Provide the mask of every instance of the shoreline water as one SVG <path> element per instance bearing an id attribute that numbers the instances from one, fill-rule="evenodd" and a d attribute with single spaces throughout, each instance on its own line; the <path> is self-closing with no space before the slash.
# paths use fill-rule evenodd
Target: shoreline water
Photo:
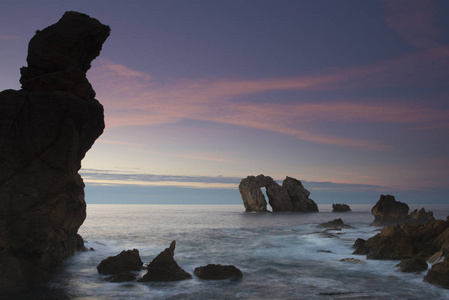
<path id="1" fill-rule="evenodd" d="M 319 205 L 320 213 L 245 213 L 243 205 L 150 205 L 92 204 L 87 207 L 88 217 L 79 232 L 84 238 L 87 246 L 96 250 L 78 254 L 67 260 L 64 266 L 47 287 L 33 294 L 31 299 L 68 299 L 314 299 L 421 299 L 425 298 L 440 299 L 449 298 L 449 291 L 429 284 L 422 281 L 424 274 L 407 274 L 398 272 L 394 266 L 398 261 L 366 260 L 365 256 L 352 255 L 352 245 L 357 238 L 368 238 L 377 233 L 379 228 L 368 225 L 374 220 L 370 210 L 373 205 L 350 205 L 353 212 L 333 213 L 331 205 Z M 215 282 L 203 281 L 196 278 L 182 282 L 149 284 L 135 282 L 125 283 L 111 283 L 104 281 L 105 276 L 98 274 L 96 267 L 101 260 L 127 249 L 139 248 L 143 262 L 147 263 L 168 246 L 172 240 L 177 240 L 175 259 L 182 268 L 192 274 L 195 267 L 212 263 L 236 265 L 243 273 L 243 280 L 236 282 L 227 280 Z M 355 227 L 351 229 L 344 229 L 331 235 L 326 235 L 315 225 L 341 217 L 345 223 Z M 449 215 L 449 205 L 427 205 L 426 210 L 437 209 L 436 216 Z M 364 260 L 366 264 L 352 264 L 339 261 L 350 257 Z M 424 207 L 419 205 L 410 205 L 410 211 Z"/>

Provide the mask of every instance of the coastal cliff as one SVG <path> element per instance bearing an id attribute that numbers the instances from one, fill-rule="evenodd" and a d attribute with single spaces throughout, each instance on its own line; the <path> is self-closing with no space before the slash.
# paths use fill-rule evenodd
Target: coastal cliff
<path id="1" fill-rule="evenodd" d="M 27 60 L 28 66 L 21 69 L 21 90 L 6 90 L 0 93 L 0 290 L 15 290 L 44 280 L 69 256 L 73 255 L 76 250 L 84 249 L 83 240 L 77 233 L 86 216 L 86 205 L 84 197 L 84 183 L 78 172 L 85 154 L 105 129 L 103 107 L 95 98 L 95 93 L 86 77 L 91 61 L 98 56 L 110 32 L 109 27 L 84 14 L 67 11 L 57 23 L 37 32 L 29 44 Z"/>

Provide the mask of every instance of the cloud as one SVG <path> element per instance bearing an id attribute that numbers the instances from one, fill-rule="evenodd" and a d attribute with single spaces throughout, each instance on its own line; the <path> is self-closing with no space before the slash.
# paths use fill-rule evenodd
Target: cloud
<path id="1" fill-rule="evenodd" d="M 436 8 L 437 0 L 383 0 L 386 10 L 386 14 L 385 19 L 387 24 L 406 40 L 411 45 L 420 49 L 425 48 L 432 48 L 438 45 L 437 41 L 440 31 L 435 25 Z"/>
<path id="2" fill-rule="evenodd" d="M 13 35 L 0 35 L 0 39 L 9 40 L 13 40 L 18 39 L 18 37 Z"/>

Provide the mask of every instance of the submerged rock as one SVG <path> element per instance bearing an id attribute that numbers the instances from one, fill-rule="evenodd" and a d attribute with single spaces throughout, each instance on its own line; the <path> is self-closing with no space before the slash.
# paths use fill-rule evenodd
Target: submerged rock
<path id="1" fill-rule="evenodd" d="M 428 266 L 428 265 L 425 260 L 418 258 L 414 258 L 410 259 L 407 259 L 403 260 L 398 264 L 395 266 L 399 268 L 401 272 L 409 272 L 407 273 L 414 272 L 419 272 L 427 270 Z"/>
<path id="2" fill-rule="evenodd" d="M 214 280 L 235 279 L 240 279 L 243 277 L 242 273 L 239 269 L 232 265 L 209 264 L 206 266 L 199 267 L 194 269 L 194 274 L 201 279 L 210 280 Z"/>
<path id="3" fill-rule="evenodd" d="M 84 197 L 84 183 L 78 172 L 81 166 L 81 161 L 96 139 L 102 134 L 104 127 L 103 106 L 94 98 L 95 94 L 86 77 L 86 72 L 90 67 L 90 62 L 98 55 L 110 31 L 109 27 L 86 15 L 68 11 L 56 24 L 36 33 L 29 44 L 27 61 L 29 66 L 21 69 L 22 91 L 8 90 L 0 92 L 0 271 L 0 290 L 13 290 L 45 280 L 62 262 L 67 257 L 84 248 L 83 239 L 76 233 L 86 217 L 86 205 Z"/>
<path id="4" fill-rule="evenodd" d="M 341 262 L 346 262 L 356 264 L 364 264 L 362 265 L 366 264 L 366 262 L 362 260 L 354 258 L 346 258 L 338 260 Z"/>
<path id="5" fill-rule="evenodd" d="M 166 249 L 157 256 L 148 266 L 148 271 L 142 278 L 137 281 L 142 282 L 155 282 L 174 281 L 178 281 L 192 278 L 191 274 L 185 271 L 178 265 L 174 259 L 174 252 L 176 244 L 174 240 L 170 245 L 170 247 Z"/>
<path id="6" fill-rule="evenodd" d="M 351 211 L 350 207 L 348 206 L 350 205 L 344 204 L 334 204 L 332 205 L 333 211 L 331 212 L 344 212 Z"/>
<path id="7" fill-rule="evenodd" d="M 134 249 L 132 250 L 124 250 L 119 254 L 115 256 L 111 256 L 101 261 L 97 267 L 97 271 L 101 274 L 118 274 L 129 271 L 138 271 L 142 268 L 143 264 L 138 249 Z"/>
<path id="8" fill-rule="evenodd" d="M 334 229 L 335 230 L 346 228 L 352 228 L 354 227 L 346 224 L 345 225 L 341 218 L 339 218 L 328 222 L 317 225 L 317 227 L 322 228 Z"/>
<path id="9" fill-rule="evenodd" d="M 269 199 L 269 203 L 273 210 L 273 212 L 318 212 L 318 207 L 314 201 L 309 198 L 310 192 L 306 190 L 300 181 L 287 176 L 281 187 L 278 183 L 276 183 L 271 177 L 262 175 L 256 176 L 249 176 L 240 182 L 239 189 L 246 211 L 249 212 L 253 211 L 258 212 L 267 212 L 267 202 L 260 188 L 266 188 L 267 195 Z"/>

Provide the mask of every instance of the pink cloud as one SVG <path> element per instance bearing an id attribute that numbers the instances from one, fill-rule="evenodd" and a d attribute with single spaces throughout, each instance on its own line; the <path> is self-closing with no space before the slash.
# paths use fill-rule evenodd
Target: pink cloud
<path id="1" fill-rule="evenodd" d="M 18 39 L 18 37 L 13 35 L 0 35 L 0 39 L 11 40 Z"/>
<path id="2" fill-rule="evenodd" d="M 386 8 L 386 15 L 385 19 L 387 24 L 406 40 L 409 44 L 421 49 L 424 48 L 432 48 L 437 46 L 437 40 L 440 32 L 435 25 L 436 6 L 437 2 L 436 0 L 382 0 Z"/>
<path id="3" fill-rule="evenodd" d="M 321 121 L 334 122 L 360 122 L 413 124 L 421 126 L 437 125 L 447 127 L 449 116 L 448 111 L 439 111 L 425 106 L 396 104 L 388 99 L 366 99 L 363 103 L 355 99 L 345 99 L 338 101 L 323 101 L 316 103 L 304 101 L 287 104 L 281 104 L 276 102 L 255 104 L 241 100 L 247 95 L 252 95 L 275 90 L 323 90 L 397 86 L 424 83 L 446 77 L 449 73 L 447 66 L 449 55 L 449 48 L 439 47 L 375 64 L 339 70 L 332 70 L 322 74 L 289 78 L 275 78 L 259 80 L 183 80 L 162 84 L 155 81 L 149 75 L 106 60 L 101 60 L 89 73 L 101 102 L 105 103 L 107 127 L 116 127 L 151 125 L 177 122 L 184 119 L 191 119 L 228 124 L 280 133 L 296 138 L 320 143 L 378 150 L 387 150 L 391 147 L 373 141 L 325 134 L 316 129 L 314 124 Z"/>

